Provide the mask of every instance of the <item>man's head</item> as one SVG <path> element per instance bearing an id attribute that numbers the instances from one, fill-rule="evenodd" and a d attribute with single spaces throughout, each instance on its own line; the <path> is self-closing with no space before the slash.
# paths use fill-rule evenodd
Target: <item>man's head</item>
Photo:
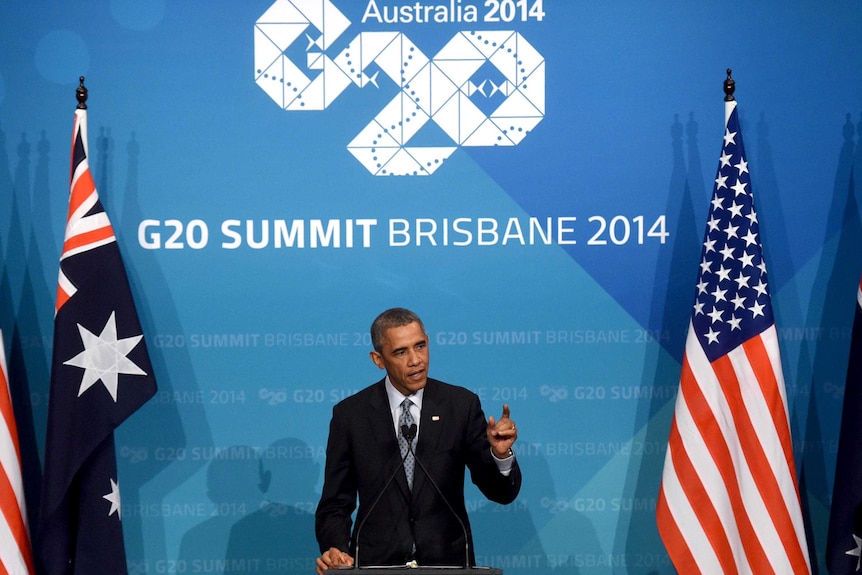
<path id="1" fill-rule="evenodd" d="M 374 321 L 371 327 L 371 338 L 374 349 L 370 354 L 372 361 L 381 369 L 385 369 L 393 386 L 404 395 L 411 395 L 426 385 L 429 359 L 428 340 L 422 321 L 414 312 L 401 308 L 392 308 L 381 313 Z"/>

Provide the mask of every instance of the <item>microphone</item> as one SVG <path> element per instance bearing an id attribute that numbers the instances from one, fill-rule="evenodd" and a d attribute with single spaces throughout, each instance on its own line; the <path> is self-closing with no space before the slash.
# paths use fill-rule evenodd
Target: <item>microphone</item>
<path id="1" fill-rule="evenodd" d="M 405 425 L 401 426 L 401 433 L 407 441 L 408 447 L 408 451 L 402 456 L 398 465 L 387 479 L 384 485 L 370 506 L 361 523 L 357 526 L 355 540 L 355 546 L 354 569 L 360 569 L 360 534 L 363 526 L 398 473 L 404 466 L 406 458 L 412 451 L 412 442 L 415 437 L 418 427 L 414 424 L 409 427 Z"/>
<path id="2" fill-rule="evenodd" d="M 449 510 L 456 519 L 462 530 L 465 540 L 465 553 L 464 568 L 471 569 L 470 560 L 470 540 L 465 525 L 424 465 L 412 449 L 412 438 L 416 433 L 416 425 L 414 424 L 409 427 L 405 425 L 401 425 L 401 433 L 407 438 L 409 433 L 408 446 L 408 453 L 413 454 L 415 462 L 419 464 L 419 466 Z"/>
<path id="3" fill-rule="evenodd" d="M 408 445 L 408 452 L 412 452 L 412 443 L 415 438 L 418 429 L 415 423 L 408 426 L 403 424 L 400 429 Z M 414 460 L 415 458 L 415 452 L 414 455 Z"/>

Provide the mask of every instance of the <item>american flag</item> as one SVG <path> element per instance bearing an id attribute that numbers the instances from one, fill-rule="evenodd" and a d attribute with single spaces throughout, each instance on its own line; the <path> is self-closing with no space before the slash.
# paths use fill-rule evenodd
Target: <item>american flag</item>
<path id="1" fill-rule="evenodd" d="M 42 571 L 45 575 L 106 573 L 127 573 L 121 517 L 122 511 L 113 430 L 156 393 L 156 385 L 124 266 L 111 224 L 98 196 L 88 164 L 86 93 L 82 78 L 73 132 L 69 208 L 58 283 L 43 486 L 37 550 Z"/>
<path id="2" fill-rule="evenodd" d="M 675 568 L 682 574 L 806 574 L 811 573 L 799 499 L 783 375 L 758 222 L 736 105 L 731 95 L 726 102 L 724 139 L 708 217 L 674 415 L 657 507 L 657 521 L 660 534 Z"/>
<path id="3" fill-rule="evenodd" d="M 862 279 L 857 290 L 857 301 L 848 366 L 840 431 L 828 533 L 826 556 L 826 564 L 831 575 L 857 574 L 862 570 L 862 416 L 862 331 Z"/>
<path id="4" fill-rule="evenodd" d="M 2 427 L 0 427 L 0 572 L 5 573 L 34 574 L 34 571 L 25 504 L 19 441 L 10 392 L 2 332 L 0 332 L 0 415 L 2 415 Z"/>

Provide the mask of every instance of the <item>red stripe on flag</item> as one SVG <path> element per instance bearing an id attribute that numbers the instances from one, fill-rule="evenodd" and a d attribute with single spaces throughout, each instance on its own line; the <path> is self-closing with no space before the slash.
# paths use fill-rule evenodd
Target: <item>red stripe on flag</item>
<path id="1" fill-rule="evenodd" d="M 72 219 L 73 215 L 80 207 L 92 194 L 95 190 L 95 184 L 88 166 L 79 177 L 71 182 L 71 187 L 69 203 L 69 208 L 67 218 L 67 222 Z"/>
<path id="2" fill-rule="evenodd" d="M 663 487 L 659 491 L 656 513 L 659 530 L 673 563 L 677 570 L 688 574 L 697 575 L 703 574 L 684 539 L 678 525 L 672 516 L 668 507 Z"/>
<path id="3" fill-rule="evenodd" d="M 732 447 L 727 443 L 717 420 L 718 414 L 714 413 L 698 385 L 696 376 L 686 358 L 683 363 L 680 386 L 680 392 L 684 395 L 685 402 L 714 463 L 717 467 L 729 499 L 728 504 L 736 523 L 745 555 L 754 573 L 760 574 L 775 573 L 759 540 L 743 501 L 731 452 Z M 685 479 L 680 477 L 680 482 L 685 484 Z"/>
<path id="4" fill-rule="evenodd" d="M 20 446 L 6 371 L 5 354 L 2 333 L 0 331 L 0 412 L 3 424 L 2 432 L 6 434 L 9 442 L 3 441 L 3 445 L 11 445 L 14 453 L 3 453 L 4 465 L 0 465 L 0 511 L 15 540 L 20 555 L 24 560 L 28 573 L 34 573 L 32 554 L 25 516 L 24 501 L 19 500 L 13 485 L 13 478 L 22 490 Z M 9 568 L 15 568 L 16 572 L 20 572 L 20 558 L 10 558 Z M 4 567 L 5 558 L 0 557 L 0 567 Z"/>
<path id="5" fill-rule="evenodd" d="M 785 405 L 782 399 L 779 383 L 775 376 L 768 353 L 761 336 L 747 341 L 742 345 L 757 379 L 760 384 L 763 395 L 767 400 L 772 419 L 784 456 L 787 468 L 798 496 L 798 488 L 792 446 L 791 434 Z"/>
<path id="6" fill-rule="evenodd" d="M 676 422 L 674 421 L 671 431 L 669 446 L 673 460 L 673 465 L 687 499 L 691 504 L 692 508 L 722 567 L 724 573 L 736 573 L 736 567 L 732 549 L 729 543 L 724 527 L 716 510 L 686 450 Z"/>
<path id="7" fill-rule="evenodd" d="M 15 495 L 14 490 L 6 470 L 0 467 L 0 510 L 15 540 L 20 553 L 27 565 L 29 573 L 34 573 L 28 530 L 18 500 Z M 0 560 L 0 565 L 4 564 Z"/>
<path id="8" fill-rule="evenodd" d="M 74 235 L 70 237 L 65 241 L 63 249 L 63 254 L 73 250 L 90 244 L 94 244 L 114 237 L 112 226 L 108 225 L 103 227 L 83 233 Z"/>
<path id="9" fill-rule="evenodd" d="M 71 297 L 71 295 L 61 288 L 58 287 L 58 291 L 56 300 L 55 305 L 55 314 Z"/>
<path id="10" fill-rule="evenodd" d="M 736 436 L 752 475 L 756 487 L 769 515 L 795 573 L 810 573 L 793 526 L 793 521 L 784 500 L 776 477 L 770 464 L 762 442 L 751 419 L 750 413 L 743 400 L 740 384 L 729 356 L 725 355 L 718 358 L 712 364 L 729 405 Z M 756 569 L 754 573 L 762 573 Z"/>
<path id="11" fill-rule="evenodd" d="M 5 428 L 10 436 L 15 449 L 16 453 L 20 453 L 20 449 L 16 423 L 15 422 L 13 409 L 10 398 L 8 382 L 2 369 L 0 369 L 0 412 L 4 422 Z M 2 343 L 2 338 L 0 338 L 0 343 Z M 2 354 L 3 350 L 0 350 L 0 354 Z"/>

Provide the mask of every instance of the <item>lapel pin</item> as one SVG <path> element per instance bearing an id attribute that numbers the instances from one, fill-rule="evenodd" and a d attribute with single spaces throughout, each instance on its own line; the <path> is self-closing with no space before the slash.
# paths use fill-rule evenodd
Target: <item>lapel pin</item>
<path id="1" fill-rule="evenodd" d="M 435 415 L 433 416 L 432 416 L 431 420 L 436 422 L 440 420 L 440 416 L 439 415 Z"/>

